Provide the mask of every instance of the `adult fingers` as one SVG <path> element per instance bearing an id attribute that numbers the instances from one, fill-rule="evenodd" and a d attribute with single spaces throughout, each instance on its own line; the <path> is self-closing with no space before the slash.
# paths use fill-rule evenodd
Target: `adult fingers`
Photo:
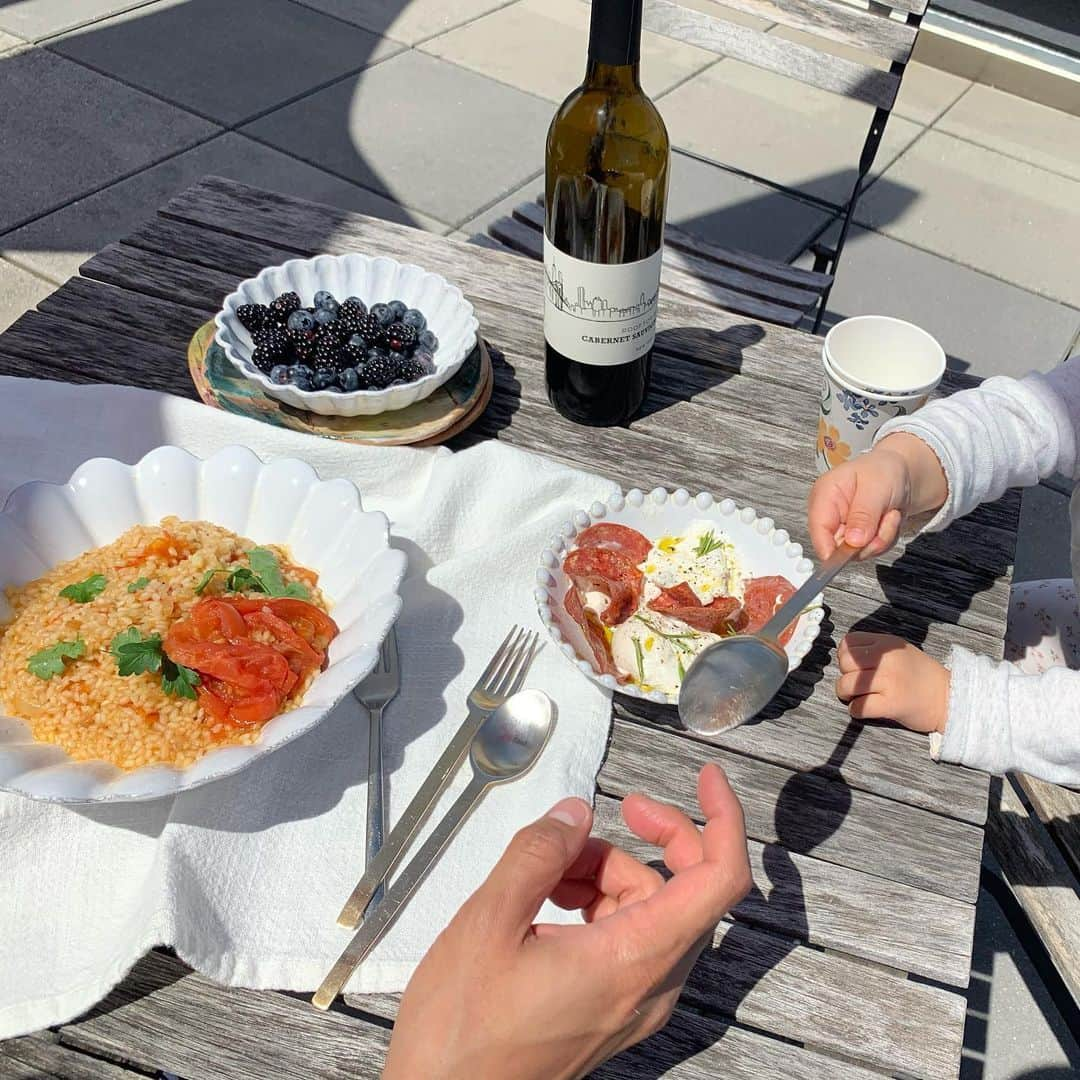
<path id="1" fill-rule="evenodd" d="M 600 898 L 609 898 L 615 906 L 641 900 L 659 888 L 663 880 L 658 873 L 621 849 L 600 838 L 589 837 L 580 854 L 565 872 L 562 881 L 551 895 L 553 901 L 560 904 L 562 898 L 576 900 L 585 895 L 584 885 L 592 891 L 592 897 L 585 903 L 572 903 L 573 907 L 592 908 Z"/>
<path id="2" fill-rule="evenodd" d="M 663 849 L 664 864 L 671 870 L 675 871 L 700 861 L 703 856 L 702 840 L 700 831 L 690 818 L 674 807 L 640 794 L 633 794 L 623 799 L 622 814 L 629 828 L 640 838 Z"/>
<path id="3" fill-rule="evenodd" d="M 486 933 L 520 941 L 529 930 L 541 905 L 557 887 L 584 848 L 592 823 L 592 811 L 587 803 L 578 798 L 568 798 L 555 805 L 544 817 L 519 831 L 485 881 L 467 902 L 462 911 L 483 921 Z"/>

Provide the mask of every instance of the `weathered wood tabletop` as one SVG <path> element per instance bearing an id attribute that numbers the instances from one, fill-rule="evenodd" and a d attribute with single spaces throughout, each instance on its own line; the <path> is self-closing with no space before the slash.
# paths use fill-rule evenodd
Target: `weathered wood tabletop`
<path id="1" fill-rule="evenodd" d="M 664 716 L 645 718 L 616 700 L 610 749 L 599 778 L 597 822 L 602 833 L 651 859 L 621 824 L 617 801 L 629 791 L 644 790 L 694 813 L 696 769 L 710 759 L 723 764 L 744 804 L 756 887 L 720 929 L 696 967 L 669 1028 L 599 1070 L 603 1077 L 853 1078 L 896 1073 L 935 1080 L 958 1073 L 988 790 L 986 775 L 931 762 L 923 738 L 890 725 L 853 722 L 833 694 L 835 645 L 853 627 L 893 631 L 942 658 L 953 642 L 998 657 L 1005 621 L 1019 499 L 1010 495 L 938 535 L 921 538 L 878 566 L 858 565 L 827 592 L 827 615 L 818 644 L 762 720 L 711 740 L 689 737 Z M 661 297 L 654 384 L 641 417 L 625 429 L 585 429 L 560 419 L 544 396 L 541 267 L 532 261 L 209 177 L 173 200 L 133 235 L 88 260 L 81 272 L 0 336 L 0 373 L 132 384 L 194 397 L 185 362 L 186 342 L 240 280 L 287 258 L 357 250 L 412 260 L 457 281 L 474 304 L 496 362 L 496 391 L 484 416 L 455 446 L 493 437 L 604 474 L 628 486 L 663 485 L 722 493 L 770 514 L 805 545 L 805 499 L 814 475 L 819 340 L 810 335 L 748 321 L 685 298 Z M 221 988 L 161 951 L 145 958 L 99 1008 L 60 1029 L 0 1044 L 0 1075 L 112 1078 L 162 1070 L 193 1080 L 378 1076 L 397 1003 L 392 996 L 354 997 L 323 1015 L 300 995 Z"/>

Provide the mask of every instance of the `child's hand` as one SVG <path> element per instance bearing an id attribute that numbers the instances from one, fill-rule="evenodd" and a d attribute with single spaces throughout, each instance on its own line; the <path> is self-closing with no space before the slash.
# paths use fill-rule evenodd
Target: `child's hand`
<path id="1" fill-rule="evenodd" d="M 842 673 L 836 684 L 837 697 L 848 704 L 851 716 L 859 719 L 880 718 L 892 719 L 909 729 L 921 732 L 944 731 L 947 718 L 951 674 L 945 667 L 910 644 L 893 635 L 851 632 L 842 640 L 838 652 L 838 663 Z"/>
<path id="2" fill-rule="evenodd" d="M 820 477 L 810 492 L 808 514 L 810 536 L 819 558 L 827 558 L 841 540 L 862 550 L 862 558 L 877 557 L 895 544 L 904 518 L 942 506 L 947 494 L 947 486 L 942 469 L 933 451 L 919 439 L 907 433 L 899 433 L 885 438 L 873 450 L 835 468 Z"/>

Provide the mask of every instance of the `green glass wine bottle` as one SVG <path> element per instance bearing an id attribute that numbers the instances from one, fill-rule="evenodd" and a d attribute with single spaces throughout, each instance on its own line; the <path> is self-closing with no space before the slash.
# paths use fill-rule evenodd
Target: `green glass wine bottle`
<path id="1" fill-rule="evenodd" d="M 591 426 L 627 423 L 640 409 L 651 375 L 669 164 L 669 140 L 662 117 L 640 86 L 639 69 L 642 0 L 593 0 L 585 81 L 560 106 L 549 129 L 546 148 L 546 225 L 544 238 L 546 375 L 549 399 L 558 411 L 569 419 Z"/>

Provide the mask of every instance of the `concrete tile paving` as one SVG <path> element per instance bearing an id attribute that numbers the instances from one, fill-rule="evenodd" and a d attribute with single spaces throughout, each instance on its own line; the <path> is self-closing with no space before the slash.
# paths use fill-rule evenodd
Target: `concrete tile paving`
<path id="1" fill-rule="evenodd" d="M 734 166 L 788 187 L 837 203 L 846 199 L 855 180 L 858 158 L 873 114 L 870 107 L 797 82 L 738 61 L 725 59 L 663 97 L 660 103 L 674 145 L 694 151 L 714 161 Z M 918 125 L 895 115 L 889 122 L 873 173 L 879 175 L 922 131 Z"/>
<path id="2" fill-rule="evenodd" d="M 162 0 L 68 34 L 49 45 L 58 52 L 224 124 L 233 125 L 400 50 L 401 46 L 287 0 Z"/>
<path id="3" fill-rule="evenodd" d="M 54 289 L 53 285 L 0 258 L 0 332 L 8 327 L 27 310 L 33 307 Z"/>
<path id="4" fill-rule="evenodd" d="M 411 45 L 440 34 L 504 5 L 508 0 L 390 0 L 297 0 L 307 6 L 395 40 Z"/>
<path id="5" fill-rule="evenodd" d="M 590 8 L 578 0 L 520 0 L 422 45 L 424 51 L 558 104 L 581 82 L 585 70 Z M 717 60 L 713 53 L 647 32 L 642 37 L 642 82 L 646 91 L 654 98 Z"/>
<path id="6" fill-rule="evenodd" d="M 936 123 L 936 130 L 963 138 L 1046 169 L 1080 180 L 1080 118 L 987 86 L 975 85 Z"/>
<path id="7" fill-rule="evenodd" d="M 1065 303 L 1080 303 L 1080 262 L 1077 258 L 1075 238 L 1080 235 L 1080 182 L 932 130 L 928 132 L 869 189 L 856 211 L 858 220 L 893 236 Z"/>
<path id="8" fill-rule="evenodd" d="M 826 314 L 826 327 L 845 317 L 866 314 L 892 315 L 919 324 L 940 341 L 954 367 L 982 377 L 998 374 L 1020 375 L 1030 370 L 1049 370 L 1064 359 L 1080 326 L 1080 310 L 1029 292 L 881 234 L 856 227 L 850 232 Z M 798 265 L 812 266 L 812 258 L 804 255 Z M 826 234 L 827 240 L 835 241 L 835 229 Z"/>
<path id="9" fill-rule="evenodd" d="M 18 0 L 0 6 L 0 28 L 30 41 L 36 41 L 86 23 L 143 5 L 148 0 L 78 0 L 77 4 L 69 0 Z"/>
<path id="10" fill-rule="evenodd" d="M 5 151 L 0 158 L 0 231 L 11 228 L 214 135 L 217 126 L 37 47 L 0 57 L 0 100 L 3 104 L 3 139 Z"/>
<path id="11" fill-rule="evenodd" d="M 263 118 L 245 129 L 259 138 L 454 226 L 536 173 L 543 166 L 544 141 L 552 113 L 550 103 L 419 52 L 411 50 Z"/>
<path id="12" fill-rule="evenodd" d="M 215 174 L 438 232 L 445 231 L 446 225 L 424 215 L 410 212 L 390 200 L 231 131 L 0 237 L 0 255 L 58 283 L 73 275 L 83 261 L 109 243 L 129 233 L 167 200 L 206 174 Z"/>

